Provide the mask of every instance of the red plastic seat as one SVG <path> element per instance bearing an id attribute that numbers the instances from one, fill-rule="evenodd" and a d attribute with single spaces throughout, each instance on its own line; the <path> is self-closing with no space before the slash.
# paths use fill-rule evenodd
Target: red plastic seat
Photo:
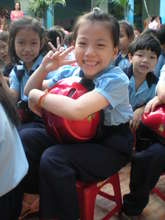
<path id="1" fill-rule="evenodd" d="M 121 211 L 122 203 L 121 190 L 120 186 L 120 182 L 118 173 L 117 173 L 112 176 L 101 182 L 96 183 L 88 184 L 81 182 L 77 181 L 76 185 L 78 196 L 80 211 L 80 220 L 93 220 L 94 218 L 94 212 L 96 196 L 99 195 L 111 201 L 115 201 L 115 205 L 102 220 L 107 220 L 115 214 Z M 101 191 L 101 188 L 107 184 L 111 184 L 113 188 L 114 193 L 115 194 L 111 195 L 108 193 Z"/>

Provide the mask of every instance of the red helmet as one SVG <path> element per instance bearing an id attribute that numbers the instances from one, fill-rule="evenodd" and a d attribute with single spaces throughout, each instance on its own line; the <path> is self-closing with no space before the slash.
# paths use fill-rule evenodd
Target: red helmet
<path id="1" fill-rule="evenodd" d="M 82 120 L 69 120 L 58 116 L 47 111 L 43 110 L 43 116 L 46 126 L 47 130 L 49 133 L 54 135 L 58 141 L 62 143 L 65 142 L 74 142 L 78 141 L 79 142 L 86 141 L 94 137 L 95 136 L 99 121 L 99 112 L 94 113 L 86 118 Z M 88 90 L 82 83 L 82 79 L 78 77 L 69 77 L 71 78 L 66 78 L 59 81 L 49 90 L 49 93 L 54 94 L 58 94 L 71 97 L 74 99 L 76 99 L 88 91 Z"/>
<path id="2" fill-rule="evenodd" d="M 163 137 L 164 139 L 165 137 L 165 107 L 163 104 L 162 106 L 158 106 L 153 112 L 148 113 L 144 113 L 142 116 L 142 123 L 146 126 L 148 127 L 159 135 Z"/>

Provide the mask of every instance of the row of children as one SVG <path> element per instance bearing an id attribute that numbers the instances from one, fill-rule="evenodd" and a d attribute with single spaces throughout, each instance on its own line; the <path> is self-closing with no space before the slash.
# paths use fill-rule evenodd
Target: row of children
<path id="1" fill-rule="evenodd" d="M 118 52 L 119 38 L 122 33 L 117 19 L 97 9 L 80 17 L 75 24 L 73 35 L 74 46 L 63 49 L 53 47 L 43 58 L 45 32 L 41 26 L 35 19 L 24 17 L 12 23 L 10 28 L 9 47 L 10 59 L 14 65 L 9 77 L 9 87 L 1 74 L 1 91 L 0 96 L 2 120 L 8 122 L 1 125 L 0 147 L 4 145 L 4 151 L 7 151 L 8 158 L 15 155 L 10 149 L 14 146 L 21 145 L 21 140 L 29 165 L 29 170 L 23 150 L 17 149 L 20 153 L 18 165 L 18 158 L 4 159 L 2 153 L 0 162 L 6 174 L 2 177 L 5 183 L 10 183 L 8 187 L 0 188 L 1 195 L 0 200 L 0 219 L 12 220 L 18 218 L 21 208 L 22 197 L 24 192 L 39 193 L 40 197 L 40 215 L 41 219 L 79 220 L 79 210 L 75 185 L 77 179 L 87 182 L 101 181 L 117 172 L 132 160 L 132 167 L 130 179 L 130 193 L 124 196 L 123 211 L 127 216 L 136 216 L 141 214 L 149 199 L 149 194 L 165 167 L 164 146 L 159 142 L 159 138 L 154 138 L 150 130 L 148 142 L 142 143 L 141 136 L 148 135 L 148 129 L 140 124 L 142 112 L 153 110 L 156 105 L 165 101 L 163 91 L 164 84 L 163 69 L 159 82 L 153 72 L 161 51 L 160 43 L 153 32 L 145 32 L 129 45 L 129 58 L 131 64 L 127 72 L 128 76 L 114 62 Z M 74 120 L 80 120 L 94 113 L 102 110 L 104 112 L 103 133 L 99 140 L 94 138 L 84 143 L 73 143 L 61 144 L 53 137 L 48 134 L 41 118 L 42 114 L 41 108 L 64 118 Z M 69 97 L 44 92 L 61 79 L 74 75 L 92 80 L 94 84 L 94 89 L 86 93 L 75 100 Z M 28 101 L 28 106 L 38 117 L 18 127 L 19 137 L 16 128 L 16 116 L 13 102 L 20 100 Z M 132 130 L 137 130 L 137 152 L 132 156 L 133 137 Z M 75 60 L 70 60 L 68 55 L 74 48 Z M 76 61 L 78 66 L 71 66 Z M 157 96 L 155 97 L 156 84 L 157 86 Z M 11 167 L 13 172 L 9 173 Z M 16 141 L 13 137 L 18 137 Z"/>

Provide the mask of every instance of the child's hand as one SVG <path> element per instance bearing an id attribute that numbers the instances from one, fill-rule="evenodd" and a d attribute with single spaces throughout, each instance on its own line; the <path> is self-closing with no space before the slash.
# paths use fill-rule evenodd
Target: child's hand
<path id="1" fill-rule="evenodd" d="M 136 130 L 138 128 L 141 121 L 141 118 L 144 111 L 144 106 L 141 107 L 135 110 L 133 114 L 133 118 L 130 122 L 130 127 L 132 130 Z"/>
<path id="2" fill-rule="evenodd" d="M 57 51 L 52 50 L 48 52 L 46 56 L 44 57 L 42 62 L 41 65 L 45 72 L 48 72 L 46 73 L 53 71 L 57 69 L 63 65 L 70 65 L 76 62 L 74 61 L 76 60 L 69 60 L 68 61 L 67 56 L 74 48 L 73 46 L 70 47 L 65 50 L 61 51 L 55 50 Z"/>
<path id="3" fill-rule="evenodd" d="M 159 98 L 160 97 L 156 96 L 152 99 L 146 104 L 144 112 L 147 113 L 154 111 L 154 110 L 158 105 L 162 104 L 162 103 Z"/>
<path id="4" fill-rule="evenodd" d="M 29 94 L 28 99 L 28 106 L 31 110 L 32 111 L 36 114 L 41 117 L 42 115 L 41 110 L 38 106 L 38 103 L 40 96 L 44 94 L 44 92 L 40 90 L 36 89 L 32 89 Z"/>

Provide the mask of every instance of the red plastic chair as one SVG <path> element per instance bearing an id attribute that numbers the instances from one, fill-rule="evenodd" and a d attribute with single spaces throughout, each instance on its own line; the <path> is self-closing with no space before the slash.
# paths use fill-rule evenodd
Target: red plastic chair
<path id="1" fill-rule="evenodd" d="M 159 190 L 160 189 L 156 186 L 152 189 L 152 193 L 154 193 L 160 197 L 164 202 L 165 200 L 165 194 Z M 161 174 L 164 175 L 165 175 L 165 173 Z"/>
<path id="2" fill-rule="evenodd" d="M 112 176 L 101 182 L 96 183 L 88 184 L 81 182 L 77 181 L 76 185 L 78 196 L 80 211 L 80 220 L 93 220 L 94 218 L 94 212 L 96 196 L 99 195 L 107 199 L 115 202 L 115 205 L 112 210 L 108 212 L 108 214 L 101 220 L 107 220 L 115 214 L 121 211 L 122 203 L 121 190 L 120 186 L 120 182 L 118 173 L 117 173 Z M 101 191 L 101 188 L 107 184 L 111 184 L 113 188 L 114 193 L 115 194 L 111 195 L 105 192 Z"/>

